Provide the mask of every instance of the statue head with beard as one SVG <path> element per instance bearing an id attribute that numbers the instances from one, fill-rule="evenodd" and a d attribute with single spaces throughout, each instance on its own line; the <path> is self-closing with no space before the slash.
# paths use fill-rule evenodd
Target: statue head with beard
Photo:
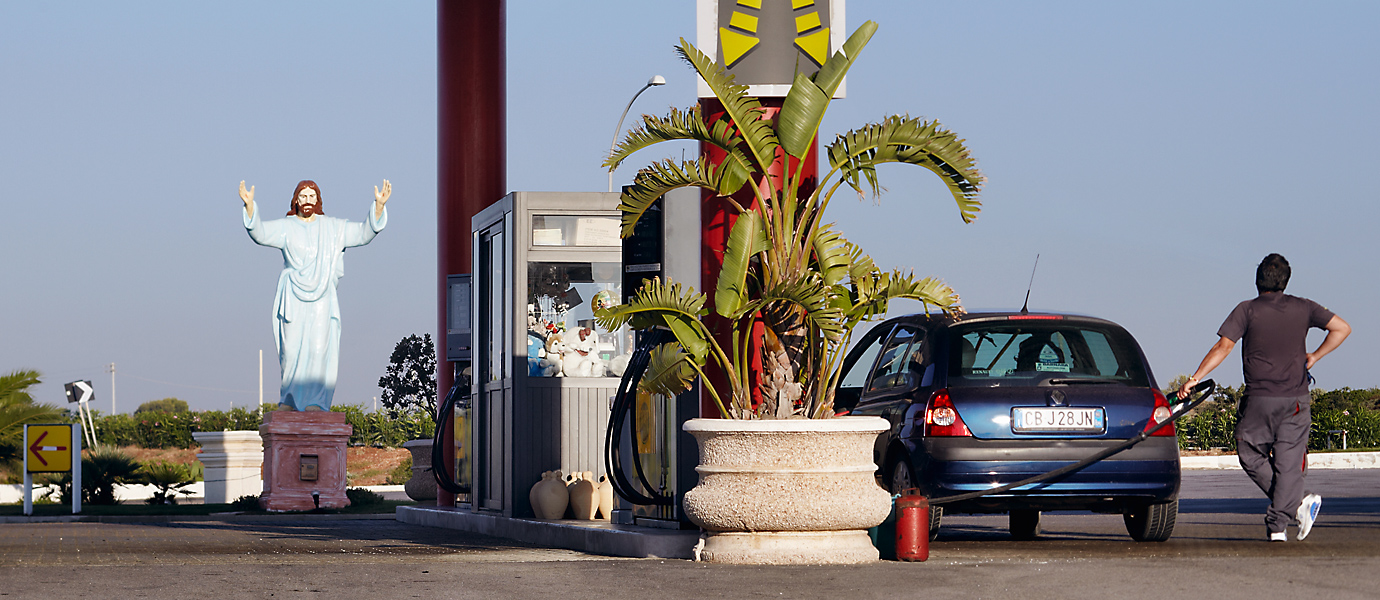
<path id="1" fill-rule="evenodd" d="M 303 180 L 297 185 L 292 198 L 291 209 L 286 216 L 291 216 L 295 215 L 304 220 L 311 220 L 315 215 L 324 214 L 322 207 L 322 200 L 319 188 L 313 180 Z"/>

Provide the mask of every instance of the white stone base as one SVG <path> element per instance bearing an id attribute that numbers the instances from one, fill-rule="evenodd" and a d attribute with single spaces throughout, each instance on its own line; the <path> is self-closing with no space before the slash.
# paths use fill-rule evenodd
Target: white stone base
<path id="1" fill-rule="evenodd" d="M 852 531 L 786 532 L 706 532 L 704 545 L 699 554 L 698 560 L 717 563 L 741 564 L 786 565 L 854 564 L 878 561 L 879 555 L 866 530 Z"/>
<path id="2" fill-rule="evenodd" d="M 264 454 L 262 439 L 258 431 L 193 432 L 193 438 L 203 447 L 197 458 L 204 465 L 205 499 L 206 504 L 225 504 L 247 495 L 258 495 L 263 492 L 262 467 Z"/>

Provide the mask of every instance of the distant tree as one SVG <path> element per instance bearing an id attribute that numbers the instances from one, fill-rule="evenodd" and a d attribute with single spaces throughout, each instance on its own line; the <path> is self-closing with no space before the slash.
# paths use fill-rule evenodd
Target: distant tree
<path id="1" fill-rule="evenodd" d="M 135 414 L 150 412 L 173 413 L 180 413 L 189 412 L 189 406 L 187 402 L 174 397 L 164 398 L 164 399 L 149 401 L 142 404 L 136 409 Z"/>
<path id="2" fill-rule="evenodd" d="M 33 385 L 40 383 L 40 373 L 32 370 L 17 370 L 0 377 L 0 466 L 11 465 L 22 457 L 23 433 L 25 424 L 52 422 L 67 422 L 63 417 L 63 411 L 53 405 L 35 402 L 27 389 Z"/>
<path id="3" fill-rule="evenodd" d="M 414 334 L 405 337 L 396 344 L 385 374 L 377 383 L 382 390 L 380 401 L 391 414 L 397 414 L 415 410 L 424 411 L 430 415 L 435 415 L 437 390 L 435 376 L 437 361 L 434 346 L 430 335 L 418 336 Z"/>

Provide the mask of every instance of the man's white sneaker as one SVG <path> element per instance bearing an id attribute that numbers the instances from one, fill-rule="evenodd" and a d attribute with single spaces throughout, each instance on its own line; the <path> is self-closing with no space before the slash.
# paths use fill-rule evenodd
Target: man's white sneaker
<path id="1" fill-rule="evenodd" d="M 1310 494 L 1305 496 L 1298 509 L 1296 517 L 1298 522 L 1298 526 L 1297 539 L 1301 541 L 1305 539 L 1309 534 L 1320 509 L 1322 498 L 1316 494 Z"/>
<path id="2" fill-rule="evenodd" d="M 1269 534 L 1269 542 L 1287 542 L 1287 532 L 1275 532 Z"/>

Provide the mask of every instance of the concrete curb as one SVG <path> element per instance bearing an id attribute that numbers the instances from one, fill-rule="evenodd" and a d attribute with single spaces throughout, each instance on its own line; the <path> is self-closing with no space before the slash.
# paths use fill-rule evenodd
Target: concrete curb
<path id="1" fill-rule="evenodd" d="M 20 516 L 0 517 L 0 524 L 35 523 L 159 523 L 216 521 L 242 523 L 263 522 L 310 521 L 367 520 L 391 520 L 396 518 L 391 514 L 295 514 L 271 515 L 244 515 L 232 513 L 221 513 L 208 515 L 73 515 L 28 517 Z"/>
<path id="2" fill-rule="evenodd" d="M 1380 452 L 1331 452 L 1327 453 L 1312 453 L 1308 455 L 1308 469 L 1359 469 L 1380 468 Z M 1236 454 L 1212 456 L 1184 456 L 1180 458 L 1181 470 L 1241 469 Z"/>
<path id="3" fill-rule="evenodd" d="M 468 510 L 434 507 L 415 507 L 401 506 L 396 509 L 396 519 L 402 523 L 458 530 L 506 538 L 547 547 L 571 549 L 601 555 L 641 558 L 693 559 L 693 547 L 699 540 L 699 530 L 674 530 L 612 524 L 606 521 L 590 521 L 521 519 L 474 513 Z"/>

